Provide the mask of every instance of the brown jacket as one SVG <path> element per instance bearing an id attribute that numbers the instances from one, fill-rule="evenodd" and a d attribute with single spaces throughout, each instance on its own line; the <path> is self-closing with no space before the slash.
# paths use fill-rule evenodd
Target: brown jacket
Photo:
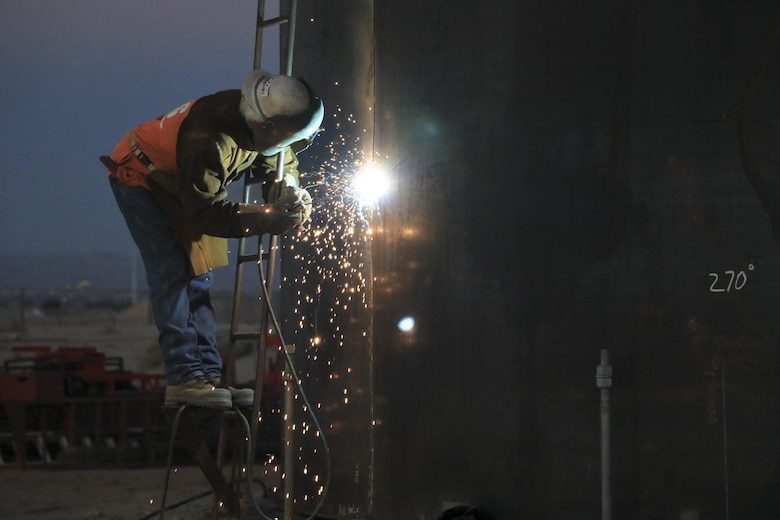
<path id="1" fill-rule="evenodd" d="M 252 133 L 239 111 L 240 90 L 226 90 L 186 103 L 164 115 L 140 125 L 124 136 L 117 145 L 109 161 L 109 172 L 125 183 L 144 187 L 152 191 L 171 221 L 171 225 L 180 243 L 189 252 L 193 275 L 197 276 L 228 263 L 227 239 L 262 234 L 267 226 L 267 218 L 258 205 L 232 202 L 227 199 L 227 186 L 241 177 L 249 166 L 258 161 L 256 173 L 273 176 L 276 170 L 277 156 L 257 161 L 259 153 L 254 150 Z M 298 178 L 298 160 L 290 148 L 285 151 L 284 173 Z M 151 171 L 131 149 L 131 136 L 143 154 L 152 164 Z"/>

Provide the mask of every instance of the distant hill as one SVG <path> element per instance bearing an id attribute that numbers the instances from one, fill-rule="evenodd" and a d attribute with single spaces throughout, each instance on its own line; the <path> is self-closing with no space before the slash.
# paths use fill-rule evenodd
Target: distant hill
<path id="1" fill-rule="evenodd" d="M 148 298 L 148 292 L 144 269 L 139 256 L 134 269 L 132 258 L 128 255 L 108 253 L 94 253 L 55 255 L 17 255 L 0 253 L 0 330 L 12 323 L 16 323 L 20 312 L 20 302 L 24 302 L 29 312 L 53 313 L 88 307 L 121 310 L 131 303 Z M 218 269 L 211 292 L 221 320 L 231 317 L 234 294 L 235 264 Z M 261 310 L 259 302 L 261 291 L 257 275 L 252 275 L 253 266 L 248 264 L 244 270 L 241 311 L 243 321 L 251 322 L 257 319 Z M 278 303 L 280 295 L 276 289 L 274 298 Z"/>
<path id="2" fill-rule="evenodd" d="M 134 260 L 132 256 L 113 253 L 94 253 L 70 254 L 19 255 L 0 253 L 0 290 L 12 290 L 25 289 L 34 290 L 67 289 L 89 289 L 101 291 L 131 291 L 135 289 L 145 293 L 147 289 L 144 269 L 139 256 Z M 236 266 L 232 265 L 218 269 L 213 291 L 227 290 L 232 292 Z M 251 278 L 247 283 L 252 284 Z"/>
<path id="3" fill-rule="evenodd" d="M 20 255 L 0 254 L 0 288 L 9 289 L 15 288 L 36 289 L 57 289 L 90 288 L 110 290 L 131 290 L 133 281 L 133 260 L 131 256 L 111 253 L 86 253 L 82 254 L 70 254 Z M 138 258 L 136 269 L 136 278 L 140 284 L 146 285 L 143 270 Z"/>

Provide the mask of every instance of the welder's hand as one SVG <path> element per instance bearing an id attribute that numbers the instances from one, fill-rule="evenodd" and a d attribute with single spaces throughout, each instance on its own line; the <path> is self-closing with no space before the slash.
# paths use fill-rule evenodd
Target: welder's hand
<path id="1" fill-rule="evenodd" d="M 310 220 L 313 208 L 313 201 L 311 196 L 309 192 L 305 189 L 301 189 L 302 193 L 301 198 L 304 210 L 304 223 Z"/>
<path id="2" fill-rule="evenodd" d="M 287 205 L 286 212 L 297 212 L 300 216 L 300 222 L 296 225 L 300 227 L 310 219 L 312 211 L 312 198 L 307 190 L 293 186 L 283 186 L 282 193 L 279 202 L 288 200 Z"/>
<path id="3" fill-rule="evenodd" d="M 299 197 L 296 195 L 273 202 L 260 205 L 256 204 L 238 204 L 238 216 L 241 236 L 255 236 L 265 234 L 279 235 L 299 225 L 302 220 L 302 213 L 294 209 Z"/>
<path id="4" fill-rule="evenodd" d="M 304 211 L 301 196 L 298 189 L 294 190 L 289 190 L 285 189 L 278 200 L 273 203 L 274 211 L 285 216 L 289 219 L 294 222 L 293 227 L 297 227 L 302 225 L 304 221 Z"/>
<path id="5" fill-rule="evenodd" d="M 289 213 L 281 209 L 280 200 L 277 203 L 267 204 L 258 207 L 262 216 L 261 223 L 261 227 L 251 231 L 247 228 L 247 235 L 261 234 L 266 233 L 273 235 L 277 235 L 282 234 L 299 225 L 300 219 L 298 213 Z"/>

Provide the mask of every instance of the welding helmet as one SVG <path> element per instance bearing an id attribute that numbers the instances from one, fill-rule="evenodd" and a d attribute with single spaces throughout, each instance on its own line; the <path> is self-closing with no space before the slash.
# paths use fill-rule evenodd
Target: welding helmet
<path id="1" fill-rule="evenodd" d="M 242 87 L 242 95 L 250 109 L 258 115 L 261 122 L 253 131 L 255 149 L 265 156 L 273 156 L 291 145 L 295 151 L 300 151 L 308 146 L 319 131 L 324 115 L 324 107 L 320 99 L 303 80 L 284 75 L 274 75 L 262 70 L 255 70 L 245 77 Z"/>

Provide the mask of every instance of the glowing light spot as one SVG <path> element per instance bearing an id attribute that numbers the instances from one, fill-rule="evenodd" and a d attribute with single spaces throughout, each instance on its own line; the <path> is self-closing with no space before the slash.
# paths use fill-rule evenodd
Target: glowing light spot
<path id="1" fill-rule="evenodd" d="M 404 332 L 411 332 L 415 327 L 416 323 L 413 317 L 408 316 L 403 318 L 399 321 L 397 325 L 398 329 Z"/>
<path id="2" fill-rule="evenodd" d="M 376 205 L 381 198 L 388 193 L 390 185 L 389 179 L 386 173 L 373 162 L 369 162 L 359 171 L 355 175 L 352 181 L 352 189 L 354 194 L 363 205 Z"/>

